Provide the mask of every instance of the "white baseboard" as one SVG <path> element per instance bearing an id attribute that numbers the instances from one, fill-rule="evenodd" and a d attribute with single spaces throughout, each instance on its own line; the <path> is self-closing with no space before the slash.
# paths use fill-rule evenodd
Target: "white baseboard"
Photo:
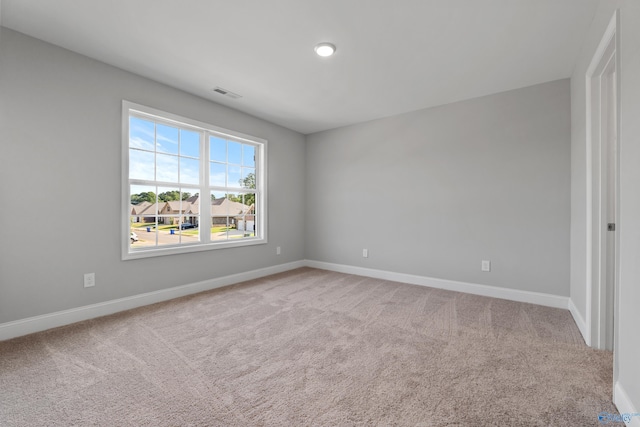
<path id="1" fill-rule="evenodd" d="M 568 308 L 587 346 L 591 346 L 591 339 L 587 326 L 586 322 L 571 299 L 569 299 L 568 304 Z"/>
<path id="2" fill-rule="evenodd" d="M 572 314 L 580 319 L 579 314 L 568 298 L 549 294 L 503 288 L 387 271 L 309 260 L 302 260 L 231 275 L 147 293 L 37 316 L 0 324 L 0 341 L 119 312 L 196 293 L 303 267 L 309 267 L 424 286 L 541 305 L 566 309 L 573 307 Z M 575 320 L 582 333 L 585 324 Z"/>
<path id="3" fill-rule="evenodd" d="M 634 406 L 619 381 L 616 381 L 614 388 L 614 403 L 627 427 L 640 427 L 640 411 L 636 408 Z"/>
<path id="4" fill-rule="evenodd" d="M 27 318 L 0 324 L 0 341 L 82 321 L 123 311 L 192 294 L 262 277 L 306 266 L 305 261 L 297 261 L 289 263 L 263 268 L 199 282 L 113 300 L 52 313 Z"/>
<path id="5" fill-rule="evenodd" d="M 557 308 L 568 309 L 569 298 L 550 294 L 541 293 L 504 288 L 428 277 L 345 265 L 322 262 L 318 261 L 306 260 L 306 265 L 310 267 L 344 273 L 400 282 L 472 294 L 540 305 Z"/>

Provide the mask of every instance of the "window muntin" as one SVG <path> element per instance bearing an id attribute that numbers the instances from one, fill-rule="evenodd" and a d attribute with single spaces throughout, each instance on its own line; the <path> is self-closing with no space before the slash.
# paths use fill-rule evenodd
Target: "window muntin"
<path id="1" fill-rule="evenodd" d="M 123 258 L 127 259 L 251 244 L 266 243 L 264 190 L 266 141 L 123 101 L 123 159 L 126 166 L 123 170 L 123 202 L 126 207 L 126 237 L 123 241 Z"/>

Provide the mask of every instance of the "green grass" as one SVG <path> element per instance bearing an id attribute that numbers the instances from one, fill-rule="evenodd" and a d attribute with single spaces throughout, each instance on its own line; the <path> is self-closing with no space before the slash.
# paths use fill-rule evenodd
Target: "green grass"
<path id="1" fill-rule="evenodd" d="M 221 233 L 234 230 L 236 229 L 234 227 L 230 227 L 224 226 L 216 225 L 212 226 L 210 231 L 212 234 Z M 148 227 L 155 229 L 156 223 L 132 223 L 131 230 L 137 229 L 144 231 Z M 158 230 L 172 230 L 170 229 L 178 230 L 178 225 L 170 225 L 158 224 Z M 182 232 L 183 235 L 198 235 L 200 229 L 197 228 L 184 230 Z M 230 236 L 235 238 L 244 236 Z M 253 233 L 251 233 L 251 237 L 254 237 Z"/>
<path id="2" fill-rule="evenodd" d="M 211 233 L 215 233 L 224 232 L 234 229 L 232 227 L 222 226 L 212 226 L 211 231 Z"/>
<path id="3" fill-rule="evenodd" d="M 213 226 L 211 229 L 211 233 L 218 233 L 225 232 L 229 230 L 232 230 L 234 228 L 223 226 Z M 198 235 L 199 231 L 198 229 L 189 229 L 187 230 L 183 230 L 182 234 L 185 235 Z"/>
<path id="4" fill-rule="evenodd" d="M 168 230 L 173 229 L 177 230 L 178 228 L 178 226 L 177 225 L 173 225 L 169 224 L 170 225 L 158 225 L 158 230 Z"/>
<path id="5" fill-rule="evenodd" d="M 155 222 L 149 223 L 145 223 L 139 222 L 141 223 L 136 223 L 132 222 L 131 224 L 131 228 L 138 228 L 155 227 Z"/>

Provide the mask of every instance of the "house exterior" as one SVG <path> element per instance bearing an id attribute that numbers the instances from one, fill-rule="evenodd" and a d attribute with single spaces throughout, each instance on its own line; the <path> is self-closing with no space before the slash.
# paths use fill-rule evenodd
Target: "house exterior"
<path id="1" fill-rule="evenodd" d="M 145 201 L 137 205 L 132 205 L 130 210 L 132 219 L 133 222 L 138 223 L 142 222 L 144 223 L 155 222 L 158 210 L 158 203 L 152 203 Z"/>
<path id="2" fill-rule="evenodd" d="M 191 203 L 184 201 L 167 201 L 161 206 L 160 215 L 172 215 L 169 217 L 162 216 L 158 219 L 160 223 L 177 225 L 181 222 L 188 222 L 186 218 L 185 214 L 189 209 L 191 207 Z"/>
<path id="3" fill-rule="evenodd" d="M 184 222 L 188 222 L 197 226 L 199 225 L 200 213 L 200 208 L 199 195 L 194 195 L 182 202 L 189 202 L 189 207 L 184 211 L 185 218 Z"/>
<path id="4" fill-rule="evenodd" d="M 241 203 L 232 201 L 226 198 L 212 200 L 211 205 L 212 225 L 223 225 L 236 226 L 236 218 L 248 211 L 249 207 Z"/>
<path id="5" fill-rule="evenodd" d="M 237 229 L 240 231 L 246 231 L 255 232 L 256 221 L 255 220 L 255 206 L 253 203 L 244 213 L 240 215 L 235 218 L 237 225 Z"/>
<path id="6" fill-rule="evenodd" d="M 196 195 L 182 201 L 175 201 L 161 202 L 152 204 L 146 201 L 136 205 L 131 205 L 130 210 L 133 223 L 155 223 L 158 216 L 158 223 L 162 224 L 177 225 L 181 222 L 199 225 L 200 211 L 200 203 L 199 196 Z M 211 200 L 211 207 L 212 225 L 236 226 L 238 221 L 247 221 L 248 226 L 247 230 L 253 230 L 252 226 L 255 215 L 255 210 L 254 205 L 250 206 L 224 198 Z M 243 230 L 245 226 L 243 222 Z"/>

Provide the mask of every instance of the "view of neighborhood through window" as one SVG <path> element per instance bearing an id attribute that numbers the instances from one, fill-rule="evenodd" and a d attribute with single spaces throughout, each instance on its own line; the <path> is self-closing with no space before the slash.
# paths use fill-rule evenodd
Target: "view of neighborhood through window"
<path id="1" fill-rule="evenodd" d="M 129 253 L 140 251 L 207 244 L 221 244 L 261 238 L 259 201 L 262 195 L 258 187 L 260 143 L 242 139 L 137 111 L 130 110 L 129 114 L 128 133 L 128 189 L 130 203 L 129 208 Z"/>

